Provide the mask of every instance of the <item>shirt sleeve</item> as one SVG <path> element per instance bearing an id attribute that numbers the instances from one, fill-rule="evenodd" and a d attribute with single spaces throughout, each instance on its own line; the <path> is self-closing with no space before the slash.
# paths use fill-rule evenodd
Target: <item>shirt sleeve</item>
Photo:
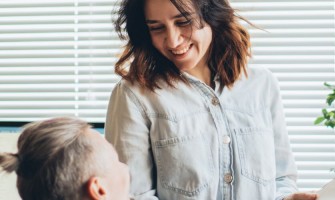
<path id="1" fill-rule="evenodd" d="M 283 110 L 283 106 L 280 93 L 279 85 L 276 78 L 271 74 L 271 85 L 270 90 L 271 101 L 270 103 L 271 107 L 271 111 L 273 126 L 275 146 L 276 166 L 276 200 L 282 200 L 286 196 L 293 193 L 297 192 L 297 187 L 296 183 L 297 175 L 297 171 L 294 159 L 289 142 L 284 113 Z"/>
<path id="2" fill-rule="evenodd" d="M 156 181 L 154 177 L 156 173 L 156 169 L 153 160 L 152 152 L 149 135 L 149 121 L 142 106 L 137 98 L 131 90 L 121 81 L 116 86 L 113 91 L 109 102 L 105 126 L 105 134 L 106 138 L 115 148 L 119 156 L 120 161 L 126 163 L 129 167 L 131 180 L 130 187 L 130 195 L 132 200 L 157 200 L 156 193 Z"/>

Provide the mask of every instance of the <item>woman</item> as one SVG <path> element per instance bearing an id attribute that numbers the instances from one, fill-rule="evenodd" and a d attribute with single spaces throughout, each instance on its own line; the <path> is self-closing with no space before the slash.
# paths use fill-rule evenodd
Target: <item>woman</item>
<path id="1" fill-rule="evenodd" d="M 296 170 L 287 135 L 278 85 L 271 73 L 264 69 L 247 69 L 247 62 L 250 55 L 250 44 L 249 33 L 237 22 L 241 19 L 236 16 L 228 1 L 222 0 L 182 1 L 170 0 L 123 0 L 115 28 L 123 39 L 129 39 L 126 48 L 116 65 L 115 72 L 123 77 L 113 90 L 108 109 L 106 124 L 106 137 L 115 147 L 119 154 L 121 160 L 129 165 L 131 176 L 131 192 L 135 199 L 155 199 L 178 200 L 189 199 L 210 200 L 241 200 L 252 199 L 259 200 L 300 199 L 309 200 L 316 199 L 316 194 L 291 194 L 296 192 Z M 123 36 L 123 26 L 128 36 Z"/>

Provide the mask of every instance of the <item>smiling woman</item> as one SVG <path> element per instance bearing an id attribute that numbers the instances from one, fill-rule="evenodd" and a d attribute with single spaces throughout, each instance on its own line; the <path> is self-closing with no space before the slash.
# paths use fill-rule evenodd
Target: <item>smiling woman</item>
<path id="1" fill-rule="evenodd" d="M 278 83 L 269 71 L 260 67 L 248 68 L 247 63 L 250 56 L 250 40 L 248 31 L 240 24 L 243 18 L 239 17 L 228 1 L 220 0 L 190 1 L 166 0 L 123 0 L 115 26 L 121 37 L 127 41 L 126 48 L 117 63 L 115 71 L 123 78 L 113 90 L 109 105 L 105 127 L 107 139 L 115 145 L 121 160 L 129 165 L 132 179 L 131 192 L 135 199 L 232 199 L 316 200 L 317 195 L 309 193 L 297 193 L 296 179 L 297 175 L 294 159 L 290 148 Z"/>
<path id="2" fill-rule="evenodd" d="M 209 52 L 209 47 L 212 42 L 212 30 L 206 22 L 201 22 L 199 17 L 191 7 L 184 15 L 180 13 L 174 5 L 168 1 L 163 1 L 147 0 L 145 6 L 144 10 L 146 14 L 146 21 L 150 33 L 152 44 L 160 53 L 174 64 L 180 71 L 184 71 L 198 78 L 210 86 L 210 69 L 207 63 L 207 60 Z M 203 27 L 200 29 L 196 26 L 201 24 Z M 161 7 L 165 8 L 164 10 L 158 9 Z"/>
<path id="3" fill-rule="evenodd" d="M 120 7 L 120 1 L 110 0 L 48 0 L 17 0 L 13 1 L 0 1 L 0 116 L 1 126 L 11 122 L 26 122 L 61 115 L 79 116 L 91 122 L 104 123 L 110 90 L 120 78 L 114 74 L 113 67 L 120 54 L 120 49 L 124 43 L 118 39 L 110 24 L 111 18 L 116 19 L 116 10 Z M 334 12 L 335 4 L 334 0 L 269 0 L 263 1 L 231 0 L 231 5 L 238 13 L 266 31 L 252 28 L 246 23 L 241 21 L 251 35 L 252 49 L 253 56 L 249 63 L 248 67 L 257 67 L 261 65 L 269 69 L 278 78 L 283 101 L 286 122 L 293 152 L 298 168 L 298 187 L 304 191 L 316 190 L 335 176 L 329 169 L 335 166 L 334 131 L 322 126 L 314 126 L 313 121 L 320 113 L 320 109 L 326 107 L 324 98 L 328 92 L 323 86 L 324 82 L 334 83 L 334 46 L 335 26 Z M 190 21 L 182 20 L 179 25 L 194 23 L 194 16 L 190 15 Z M 139 28 L 134 30 L 134 34 L 150 33 Z M 186 49 L 179 50 L 174 53 L 180 53 Z M 186 15 L 186 11 L 180 13 Z M 142 41 L 131 41 L 137 43 Z"/>

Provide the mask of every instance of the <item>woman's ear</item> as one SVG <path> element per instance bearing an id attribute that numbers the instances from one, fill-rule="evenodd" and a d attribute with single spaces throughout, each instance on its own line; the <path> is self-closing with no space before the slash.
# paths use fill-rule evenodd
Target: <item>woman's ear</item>
<path id="1" fill-rule="evenodd" d="M 88 181 L 87 188 L 88 194 L 90 198 L 90 199 L 94 200 L 98 200 L 105 199 L 107 195 L 107 191 L 103 183 L 103 182 L 104 181 L 97 177 L 91 177 Z"/>

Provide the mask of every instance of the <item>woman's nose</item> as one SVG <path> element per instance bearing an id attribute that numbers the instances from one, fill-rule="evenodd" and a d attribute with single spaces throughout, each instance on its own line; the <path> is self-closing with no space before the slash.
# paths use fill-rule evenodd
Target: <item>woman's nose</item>
<path id="1" fill-rule="evenodd" d="M 174 48 L 178 47 L 181 43 L 182 42 L 182 38 L 180 30 L 177 28 L 169 28 L 171 29 L 167 29 L 166 40 L 166 44 L 168 48 Z"/>

